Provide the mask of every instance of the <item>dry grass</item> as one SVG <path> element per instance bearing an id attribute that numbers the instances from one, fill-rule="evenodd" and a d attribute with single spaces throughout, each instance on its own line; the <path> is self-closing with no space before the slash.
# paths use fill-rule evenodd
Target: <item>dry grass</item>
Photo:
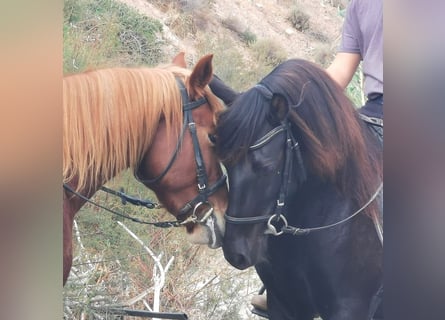
<path id="1" fill-rule="evenodd" d="M 332 61 L 335 54 L 336 53 L 332 50 L 331 46 L 324 44 L 320 44 L 315 47 L 313 57 L 314 55 L 314 62 L 315 62 L 324 68 L 327 68 Z"/>
<path id="2" fill-rule="evenodd" d="M 221 21 L 221 22 L 223 26 L 224 26 L 228 29 L 238 34 L 242 34 L 246 29 L 246 27 L 245 25 L 238 17 L 234 16 L 230 16 L 225 18 Z"/>
<path id="3" fill-rule="evenodd" d="M 176 35 L 181 38 L 187 38 L 196 35 L 197 31 L 198 30 L 196 26 L 194 17 L 192 14 L 180 13 L 176 13 L 169 18 L 169 26 Z"/>
<path id="4" fill-rule="evenodd" d="M 341 10 L 345 9 L 347 5 L 349 2 L 349 0 L 321 0 L 325 3 L 329 3 L 328 4 Z"/>
<path id="5" fill-rule="evenodd" d="M 310 27 L 310 17 L 301 6 L 294 6 L 291 10 L 289 16 L 288 15 L 288 20 L 296 30 L 302 32 L 309 29 Z"/>
<path id="6" fill-rule="evenodd" d="M 261 39 L 251 46 L 255 60 L 260 64 L 274 67 L 283 62 L 288 58 L 286 51 L 280 43 L 273 39 Z"/>

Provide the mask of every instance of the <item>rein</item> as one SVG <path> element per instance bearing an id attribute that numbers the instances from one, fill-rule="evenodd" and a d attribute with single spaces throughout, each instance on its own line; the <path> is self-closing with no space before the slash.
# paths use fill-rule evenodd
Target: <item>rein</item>
<path id="1" fill-rule="evenodd" d="M 233 217 L 225 214 L 225 222 L 239 225 L 248 224 L 253 224 L 267 222 L 267 229 L 265 233 L 278 236 L 284 233 L 295 235 L 305 235 L 311 232 L 316 231 L 326 230 L 344 223 L 348 221 L 360 213 L 370 205 L 376 198 L 383 187 L 383 182 L 381 182 L 375 193 L 371 197 L 362 207 L 346 218 L 334 223 L 320 227 L 304 228 L 289 226 L 286 218 L 283 213 L 285 205 L 285 199 L 287 196 L 287 188 L 291 181 L 291 172 L 293 156 L 293 151 L 296 150 L 295 155 L 300 166 L 303 170 L 303 182 L 306 178 L 306 173 L 302 159 L 300 148 L 298 143 L 291 132 L 289 122 L 287 121 L 271 130 L 249 147 L 250 150 L 255 150 L 261 148 L 269 142 L 278 134 L 285 131 L 287 135 L 286 144 L 286 158 L 284 167 L 283 180 L 281 187 L 274 214 L 272 215 L 264 215 L 252 217 Z M 277 231 L 276 227 L 271 223 L 278 222 L 282 220 L 283 225 L 280 231 Z"/>
<path id="2" fill-rule="evenodd" d="M 123 192 L 123 188 L 122 191 L 116 191 L 108 188 L 104 186 L 101 186 L 101 190 L 105 192 L 116 196 L 121 198 L 121 201 L 123 205 L 127 204 L 127 202 L 134 205 L 138 206 L 142 206 L 147 208 L 150 209 L 158 209 L 163 207 L 159 204 L 155 203 L 150 200 L 144 200 L 129 196 Z"/>
<path id="3" fill-rule="evenodd" d="M 344 223 L 351 219 L 363 211 L 370 204 L 374 201 L 383 187 L 383 182 L 381 182 L 375 193 L 372 196 L 363 206 L 351 215 L 346 218 L 335 223 L 330 224 L 325 226 L 309 228 L 301 228 L 289 226 L 288 227 L 287 222 L 284 216 L 278 218 L 282 218 L 285 224 L 281 229 L 282 233 L 286 233 L 294 235 L 302 235 L 307 234 L 313 231 L 318 231 L 331 228 Z M 268 226 L 270 222 L 274 216 L 269 217 Z"/>
<path id="4" fill-rule="evenodd" d="M 63 188 L 69 192 L 77 196 L 85 201 L 94 205 L 111 213 L 126 219 L 128 219 L 134 222 L 151 225 L 162 228 L 177 227 L 182 226 L 181 222 L 177 221 L 173 221 L 153 222 L 141 220 L 137 218 L 129 216 L 120 212 L 113 210 L 102 205 L 92 200 L 78 192 L 74 190 L 69 186 L 65 183 L 64 182 L 63 187 Z"/>

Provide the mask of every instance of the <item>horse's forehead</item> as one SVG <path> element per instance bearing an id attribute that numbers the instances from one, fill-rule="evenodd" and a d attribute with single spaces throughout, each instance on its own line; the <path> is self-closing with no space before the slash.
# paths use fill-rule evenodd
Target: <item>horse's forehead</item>
<path id="1" fill-rule="evenodd" d="M 208 128 L 212 129 L 216 128 L 216 123 L 215 110 L 211 107 L 209 103 L 207 103 L 202 105 L 198 108 L 194 110 L 193 111 L 193 119 L 197 127 Z"/>

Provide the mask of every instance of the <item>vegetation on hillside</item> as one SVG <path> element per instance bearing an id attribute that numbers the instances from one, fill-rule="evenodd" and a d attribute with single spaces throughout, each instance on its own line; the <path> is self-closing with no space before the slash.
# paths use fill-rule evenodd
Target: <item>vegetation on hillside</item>
<path id="1" fill-rule="evenodd" d="M 101 67 L 117 65 L 125 66 L 150 65 L 156 65 L 161 61 L 163 40 L 160 36 L 162 29 L 162 24 L 158 21 L 149 17 L 141 15 L 131 8 L 116 1 L 106 0 L 64 0 L 64 21 L 63 25 L 64 47 L 63 61 L 65 73 L 79 72 L 92 67 Z"/>

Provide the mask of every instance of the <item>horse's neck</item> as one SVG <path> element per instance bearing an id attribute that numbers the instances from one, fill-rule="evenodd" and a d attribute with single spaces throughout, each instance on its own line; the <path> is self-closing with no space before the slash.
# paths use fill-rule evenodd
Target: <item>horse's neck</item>
<path id="1" fill-rule="evenodd" d="M 330 218 L 326 216 L 334 214 L 339 217 L 343 216 L 342 211 L 346 211 L 352 207 L 352 200 L 341 194 L 334 184 L 326 181 L 313 175 L 309 175 L 306 181 L 294 193 L 289 196 L 288 211 L 289 219 L 298 223 L 313 223 L 317 222 L 321 223 Z M 301 225 L 301 227 L 307 227 L 307 225 Z"/>
<path id="2" fill-rule="evenodd" d="M 90 199 L 99 189 L 103 184 L 103 183 L 98 184 L 92 187 L 87 180 L 87 187 L 80 190 L 76 191 L 76 179 L 73 179 L 73 181 L 67 184 L 70 189 L 75 192 L 69 191 L 71 190 L 64 189 L 63 202 L 64 211 L 68 211 L 73 213 L 73 215 L 78 212 L 83 205 L 88 201 L 83 198 Z"/>

